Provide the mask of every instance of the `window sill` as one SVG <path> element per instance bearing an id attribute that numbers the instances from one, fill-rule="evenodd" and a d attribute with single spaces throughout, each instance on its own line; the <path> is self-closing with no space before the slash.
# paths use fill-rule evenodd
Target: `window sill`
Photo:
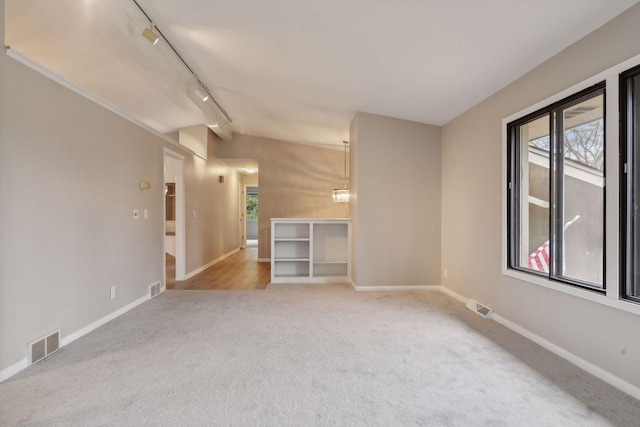
<path id="1" fill-rule="evenodd" d="M 629 313 L 640 315 L 640 304 L 634 302 L 618 299 L 617 296 L 611 296 L 599 293 L 586 289 L 571 285 L 558 283 L 545 278 L 538 277 L 515 270 L 503 268 L 503 275 L 550 289 L 556 291 L 593 302 L 600 304 Z"/>

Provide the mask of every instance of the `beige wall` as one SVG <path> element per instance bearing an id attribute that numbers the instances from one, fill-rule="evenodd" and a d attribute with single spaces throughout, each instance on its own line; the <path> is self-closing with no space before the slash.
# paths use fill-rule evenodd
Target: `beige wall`
<path id="1" fill-rule="evenodd" d="M 215 159 L 215 144 L 210 144 L 210 161 L 205 162 L 179 147 L 143 129 L 11 59 L 2 52 L 0 56 L 0 236 L 0 372 L 24 362 L 28 342 L 60 327 L 63 339 L 147 295 L 149 286 L 163 279 L 163 146 L 185 156 L 186 212 L 197 211 L 197 219 L 187 216 L 187 273 L 239 246 L 237 174 Z M 149 210 L 149 219 L 132 220 L 132 209 Z M 0 0 L 0 34 L 4 34 L 4 1 Z M 138 186 L 141 180 L 150 181 L 151 189 L 142 191 Z M 224 186 L 216 181 L 220 173 L 227 176 Z M 116 286 L 116 299 L 110 300 L 110 286 Z"/>
<path id="2" fill-rule="evenodd" d="M 255 174 L 245 175 L 242 176 L 242 181 L 244 185 L 249 186 L 259 186 L 259 175 L 260 174 L 256 173 Z"/>
<path id="3" fill-rule="evenodd" d="M 259 213 L 259 259 L 270 259 L 270 218 L 348 218 L 348 203 L 333 203 L 331 193 L 333 188 L 341 187 L 344 181 L 344 155 L 342 151 L 238 134 L 233 134 L 233 141 L 220 143 L 218 147 L 218 157 L 225 159 L 259 159 L 259 169 L 260 204 Z"/>
<path id="4" fill-rule="evenodd" d="M 440 127 L 364 113 L 357 113 L 352 126 L 351 140 L 355 141 L 352 156 L 357 164 L 353 169 L 352 188 L 357 204 L 353 217 L 356 227 L 354 235 L 355 277 L 357 286 L 414 286 L 439 285 L 440 255 L 440 157 Z"/>
<path id="5" fill-rule="evenodd" d="M 185 232 L 186 275 L 206 265 L 231 251 L 240 247 L 239 213 L 239 188 L 240 178 L 238 174 L 226 164 L 217 159 L 217 146 L 223 142 L 209 130 L 208 135 L 208 160 L 178 149 L 173 151 L 185 154 Z M 224 183 L 220 183 L 218 178 L 222 174 L 225 178 Z M 170 144 L 166 144 L 169 149 L 178 148 Z M 194 219 L 194 210 L 196 214 Z"/>
<path id="6" fill-rule="evenodd" d="M 148 286 L 162 279 L 163 217 L 162 206 L 163 188 L 161 139 L 11 60 L 2 52 L 0 59 L 0 241 L 0 370 L 26 358 L 26 343 L 60 327 L 64 337 L 148 294 Z M 132 220 L 133 208 L 149 210 L 149 219 Z M 140 190 L 138 186 L 140 180 L 150 181 L 151 190 Z M 117 286 L 117 299 L 110 300 L 110 286 Z"/>
<path id="7" fill-rule="evenodd" d="M 358 261 L 355 242 L 358 235 L 358 221 L 354 220 L 358 217 L 359 213 L 358 206 L 358 178 L 359 174 L 358 169 L 358 117 L 357 113 L 350 124 L 349 165 L 349 187 L 350 191 L 349 212 L 351 220 L 352 243 L 351 252 L 351 279 L 353 283 L 358 283 Z"/>
<path id="8" fill-rule="evenodd" d="M 502 275 L 502 169 L 504 160 L 502 152 L 502 119 L 511 115 L 635 55 L 640 54 L 640 5 L 634 7 L 445 126 L 442 135 L 442 267 L 448 269 L 448 279 L 442 278 L 442 284 L 466 297 L 473 298 L 494 308 L 496 312 L 547 340 L 635 385 L 640 387 L 640 342 L 637 338 L 640 327 L 640 317 Z"/>

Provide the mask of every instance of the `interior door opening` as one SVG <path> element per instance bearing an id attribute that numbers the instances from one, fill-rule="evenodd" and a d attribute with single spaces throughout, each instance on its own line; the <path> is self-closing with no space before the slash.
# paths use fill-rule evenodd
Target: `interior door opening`
<path id="1" fill-rule="evenodd" d="M 164 262 L 164 281 L 165 287 L 172 287 L 176 280 L 184 280 L 185 274 L 185 207 L 184 184 L 184 157 L 165 148 L 164 153 L 164 237 L 164 247 L 165 251 Z"/>
<path id="2" fill-rule="evenodd" d="M 246 186 L 245 207 L 246 229 L 246 247 L 258 247 L 258 224 L 259 202 L 259 186 Z"/>

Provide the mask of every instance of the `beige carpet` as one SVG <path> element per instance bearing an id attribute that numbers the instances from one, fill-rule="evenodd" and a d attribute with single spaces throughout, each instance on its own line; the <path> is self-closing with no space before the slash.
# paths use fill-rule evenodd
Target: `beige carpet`
<path id="1" fill-rule="evenodd" d="M 168 291 L 71 344 L 41 362 L 0 384 L 0 424 L 39 426 L 186 426 L 190 425 L 281 426 L 369 425 L 374 426 L 636 426 L 640 419 L 639 402 L 490 320 L 485 320 L 465 309 L 460 303 L 440 293 L 356 293 L 346 286 L 272 285 L 265 291 Z"/>

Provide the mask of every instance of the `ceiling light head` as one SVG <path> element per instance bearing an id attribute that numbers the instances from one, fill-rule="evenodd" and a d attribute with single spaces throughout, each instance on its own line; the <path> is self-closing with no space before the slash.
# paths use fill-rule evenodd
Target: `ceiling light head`
<path id="1" fill-rule="evenodd" d="M 204 102 L 206 102 L 209 98 L 209 96 L 202 86 L 198 86 L 195 90 L 196 95 Z"/>
<path id="2" fill-rule="evenodd" d="M 154 33 L 153 29 L 153 25 L 152 24 L 149 28 L 145 28 L 142 33 L 143 37 L 149 41 L 152 45 L 156 45 L 159 39 L 158 35 Z"/>
<path id="3" fill-rule="evenodd" d="M 257 169 L 255 168 L 245 168 L 245 172 L 249 174 L 253 174 L 257 172 Z"/>

